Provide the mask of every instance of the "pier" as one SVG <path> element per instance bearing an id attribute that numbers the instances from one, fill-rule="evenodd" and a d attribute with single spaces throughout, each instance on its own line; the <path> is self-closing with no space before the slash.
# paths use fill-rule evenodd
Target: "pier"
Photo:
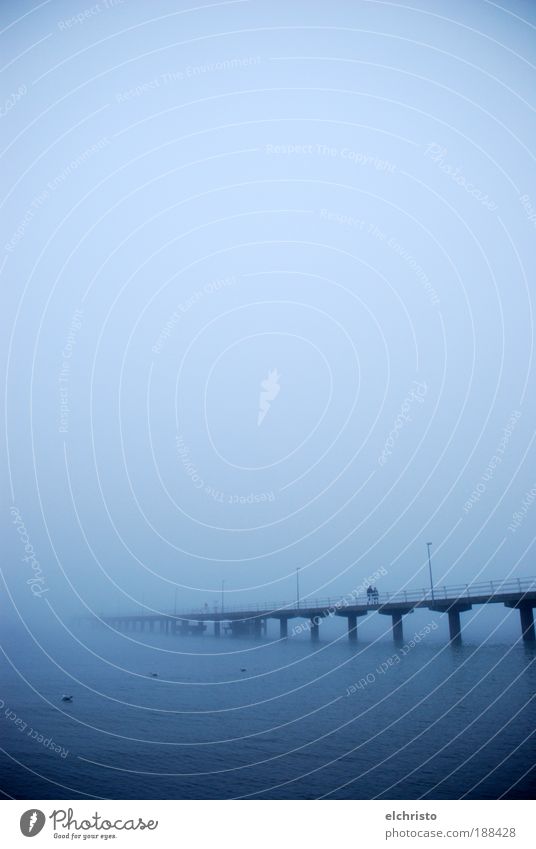
<path id="1" fill-rule="evenodd" d="M 420 590 L 379 593 L 376 598 L 363 598 L 355 592 L 339 598 L 293 600 L 292 602 L 243 604 L 236 608 L 225 606 L 225 609 L 193 609 L 170 613 L 166 612 L 137 613 L 99 617 L 101 622 L 114 629 L 124 631 L 158 631 L 172 635 L 201 635 L 209 628 L 217 638 L 226 633 L 235 636 L 267 636 L 269 619 L 279 622 L 279 638 L 288 638 L 288 624 L 291 619 L 306 620 L 298 630 L 308 630 L 312 641 L 318 640 L 322 621 L 328 617 L 338 617 L 347 620 L 348 639 L 352 642 L 358 642 L 358 620 L 375 613 L 391 617 L 394 643 L 403 642 L 403 619 L 417 609 L 425 608 L 448 616 L 449 635 L 452 645 L 460 644 L 462 639 L 462 615 L 478 605 L 499 604 L 518 610 L 522 637 L 528 643 L 535 643 L 534 612 L 536 605 L 536 578 L 490 581 L 456 586 L 443 586 Z"/>

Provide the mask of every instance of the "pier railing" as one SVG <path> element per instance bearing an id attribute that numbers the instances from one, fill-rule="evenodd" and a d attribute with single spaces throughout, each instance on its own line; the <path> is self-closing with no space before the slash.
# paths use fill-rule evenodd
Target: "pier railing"
<path id="1" fill-rule="evenodd" d="M 278 612 L 317 609 L 335 612 L 351 606 L 366 606 L 373 609 L 379 605 L 407 603 L 411 604 L 458 599 L 466 599 L 497 596 L 530 592 L 536 592 L 536 577 L 534 578 L 494 580 L 455 585 L 434 585 L 433 590 L 429 587 L 418 590 L 399 590 L 392 593 L 382 592 L 369 597 L 365 591 L 354 591 L 342 597 L 335 597 L 314 598 L 305 596 L 299 600 L 295 599 L 288 601 L 243 603 L 236 605 L 224 603 L 223 612 L 220 605 L 178 610 L 169 616 L 189 617 L 229 614 L 248 613 Z"/>

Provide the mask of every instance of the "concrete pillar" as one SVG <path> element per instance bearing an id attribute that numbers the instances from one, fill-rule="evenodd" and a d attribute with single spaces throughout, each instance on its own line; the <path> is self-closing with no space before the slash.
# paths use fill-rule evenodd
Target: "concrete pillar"
<path id="1" fill-rule="evenodd" d="M 152 633 L 154 630 L 154 620 L 149 620 L 149 629 Z"/>
<path id="2" fill-rule="evenodd" d="M 214 636 L 215 636 L 219 637 L 221 632 L 221 626 L 220 621 L 214 621 Z"/>
<path id="3" fill-rule="evenodd" d="M 267 633 L 267 618 L 264 618 L 261 620 L 262 624 L 262 632 L 265 636 Z"/>
<path id="4" fill-rule="evenodd" d="M 457 608 L 448 609 L 449 630 L 451 644 L 460 645 L 462 641 L 461 634 L 460 610 Z"/>
<path id="5" fill-rule="evenodd" d="M 262 622 L 260 618 L 256 617 L 253 621 L 253 630 L 255 637 L 259 637 L 261 636 L 262 626 Z"/>
<path id="6" fill-rule="evenodd" d="M 288 618 L 286 617 L 281 617 L 279 621 L 280 621 L 280 638 L 287 638 L 288 634 Z"/>
<path id="7" fill-rule="evenodd" d="M 316 642 L 319 638 L 319 618 L 320 617 L 316 616 L 311 618 L 310 623 L 310 627 L 311 639 Z"/>
<path id="8" fill-rule="evenodd" d="M 392 614 L 392 628 L 394 641 L 397 643 L 403 643 L 403 636 L 402 613 L 399 611 L 394 611 Z"/>
<path id="9" fill-rule="evenodd" d="M 520 617 L 523 640 L 527 642 L 535 642 L 535 634 L 533 609 L 531 604 L 525 604 L 521 603 L 519 606 Z"/>
<path id="10" fill-rule="evenodd" d="M 348 636 L 350 642 L 357 642 L 357 616 L 353 614 L 347 617 L 348 621 Z"/>

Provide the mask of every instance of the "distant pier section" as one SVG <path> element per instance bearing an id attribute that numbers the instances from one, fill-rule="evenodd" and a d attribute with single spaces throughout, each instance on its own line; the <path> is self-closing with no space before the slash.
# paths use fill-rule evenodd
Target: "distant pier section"
<path id="1" fill-rule="evenodd" d="M 347 630 L 349 641 L 356 642 L 358 638 L 358 620 L 372 613 L 388 616 L 392 618 L 392 634 L 396 643 L 403 642 L 403 618 L 417 609 L 424 608 L 448 615 L 450 641 L 454 644 L 462 643 L 461 615 L 478 605 L 499 604 L 519 610 L 522 639 L 528 643 L 535 643 L 534 612 L 536 605 L 536 578 L 497 580 L 458 586 L 442 586 L 416 591 L 399 591 L 395 593 L 379 593 L 366 599 L 328 598 L 275 603 L 259 603 L 209 610 L 207 605 L 202 609 L 173 612 L 155 612 L 96 617 L 93 621 L 121 631 L 158 631 L 171 635 L 201 635 L 210 627 L 216 637 L 228 632 L 233 636 L 262 636 L 267 634 L 269 620 L 279 621 L 279 638 L 287 638 L 289 633 L 288 622 L 292 619 L 306 620 L 298 630 L 309 630 L 311 639 L 318 640 L 322 621 L 328 617 L 337 617 L 347 620 Z"/>

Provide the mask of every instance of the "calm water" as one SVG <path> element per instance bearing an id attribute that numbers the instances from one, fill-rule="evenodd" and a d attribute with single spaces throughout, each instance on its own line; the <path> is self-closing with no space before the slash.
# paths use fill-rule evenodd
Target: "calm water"
<path id="1" fill-rule="evenodd" d="M 430 636 L 404 655 L 387 638 L 351 647 L 345 639 L 313 645 L 303 637 L 284 643 L 226 639 L 153 637 L 151 647 L 86 629 L 77 633 L 81 646 L 69 635 L 41 638 L 42 650 L 25 634 L 3 635 L 2 646 L 14 665 L 1 657 L 0 725 L 3 751 L 0 761 L 0 788 L 15 798 L 217 798 L 242 797 L 265 798 L 386 798 L 533 797 L 536 785 L 534 736 L 535 716 L 536 653 L 520 644 L 466 644 L 457 650 Z M 73 694 L 73 703 L 61 702 L 62 693 Z"/>

